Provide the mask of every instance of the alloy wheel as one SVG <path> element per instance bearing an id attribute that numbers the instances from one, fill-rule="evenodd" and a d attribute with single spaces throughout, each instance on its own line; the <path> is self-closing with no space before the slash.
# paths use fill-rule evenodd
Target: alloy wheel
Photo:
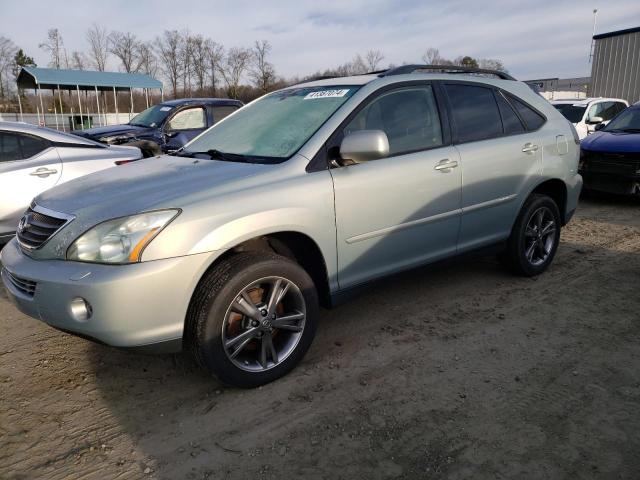
<path id="1" fill-rule="evenodd" d="M 546 207 L 539 207 L 531 216 L 527 224 L 525 231 L 524 253 L 527 260 L 531 265 L 536 266 L 542 265 L 546 262 L 553 250 L 556 240 L 556 221 L 550 209 Z"/>
<path id="2" fill-rule="evenodd" d="M 230 361 L 243 370 L 257 372 L 268 370 L 280 364 L 294 351 L 300 340 L 305 326 L 306 313 L 305 300 L 299 288 L 291 281 L 281 277 L 266 277 L 249 284 L 238 293 L 227 310 L 222 327 L 222 339 L 225 353 Z"/>

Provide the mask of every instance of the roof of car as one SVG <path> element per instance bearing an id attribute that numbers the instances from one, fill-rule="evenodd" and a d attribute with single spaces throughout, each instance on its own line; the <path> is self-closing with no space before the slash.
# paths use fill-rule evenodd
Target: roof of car
<path id="1" fill-rule="evenodd" d="M 499 82 L 512 82 L 512 80 L 497 79 L 470 73 L 437 73 L 419 72 L 390 76 L 382 76 L 376 72 L 367 74 L 340 77 L 340 76 L 311 80 L 293 85 L 287 88 L 334 86 L 356 85 L 359 86 L 365 85 L 376 80 L 387 79 L 392 78 L 401 81 L 421 79 L 444 80 L 470 80 L 475 81 L 482 80 L 488 83 Z"/>
<path id="2" fill-rule="evenodd" d="M 232 99 L 218 98 L 185 98 L 179 99 L 170 100 L 162 102 L 162 105 L 178 106 L 179 105 L 194 104 L 192 103 L 211 105 L 244 105 L 241 101 Z"/>
<path id="3" fill-rule="evenodd" d="M 583 105 L 585 106 L 594 101 L 613 101 L 626 102 L 622 99 L 602 97 L 588 97 L 590 98 L 578 99 L 565 99 L 551 100 L 550 102 L 553 104 L 564 104 Z"/>
<path id="4" fill-rule="evenodd" d="M 23 122 L 18 122 L 0 121 L 0 130 L 4 130 L 9 131 L 30 134 L 55 142 L 67 143 L 71 143 L 95 146 L 99 146 L 101 145 L 89 139 L 63 132 L 58 131 L 53 129 Z"/>

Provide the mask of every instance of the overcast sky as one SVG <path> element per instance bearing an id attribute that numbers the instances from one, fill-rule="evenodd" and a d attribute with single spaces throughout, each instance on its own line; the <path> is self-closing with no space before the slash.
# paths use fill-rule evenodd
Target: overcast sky
<path id="1" fill-rule="evenodd" d="M 74 50 L 88 50 L 84 32 L 95 21 L 111 30 L 132 31 L 141 39 L 153 39 L 165 29 L 185 29 L 210 37 L 226 46 L 250 46 L 256 38 L 269 40 L 273 46 L 272 60 L 279 74 L 286 76 L 305 75 L 347 62 L 356 54 L 371 48 L 382 50 L 386 63 L 418 62 L 426 47 L 437 47 L 443 57 L 452 58 L 461 55 L 501 59 L 512 74 L 521 79 L 582 76 L 590 74 L 588 58 L 594 8 L 598 8 L 597 33 L 640 26 L 640 0 L 565 1 L 449 0 L 430 1 L 328 0 L 319 1 L 291 0 L 272 1 L 154 0 L 66 0 L 57 2 L 29 0 L 0 0 L 0 34 L 10 38 L 36 60 L 39 66 L 46 66 L 49 58 L 37 45 L 46 39 L 47 28 L 56 27 L 60 30 L 69 54 Z M 118 63 L 112 58 L 109 65 L 115 69 Z"/>

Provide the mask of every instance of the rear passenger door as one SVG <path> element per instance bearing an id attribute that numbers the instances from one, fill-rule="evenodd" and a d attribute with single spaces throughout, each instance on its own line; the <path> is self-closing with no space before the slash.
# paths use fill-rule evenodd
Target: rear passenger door
<path id="1" fill-rule="evenodd" d="M 18 132 L 0 131 L 0 234 L 15 231 L 19 219 L 34 197 L 57 184 L 62 172 L 62 165 L 55 147 L 48 141 L 39 137 Z"/>
<path id="2" fill-rule="evenodd" d="M 334 182 L 339 278 L 340 288 L 347 288 L 374 278 L 455 253 L 460 217 L 460 198 L 461 176 L 457 151 L 450 143 L 446 122 L 441 122 L 434 88 L 431 84 L 421 83 L 389 89 L 375 94 L 360 107 L 332 137 L 327 144 L 330 159 L 334 159 L 342 139 L 351 133 L 362 130 L 381 130 L 388 136 L 390 151 L 389 157 L 358 164 L 346 165 L 334 164 L 330 171 Z"/>
<path id="3" fill-rule="evenodd" d="M 450 108 L 454 143 L 460 154 L 463 180 L 462 191 L 462 216 L 458 248 L 460 252 L 491 244 L 508 237 L 522 200 L 522 195 L 530 190 L 529 186 L 539 177 L 541 170 L 542 141 L 537 131 L 545 120 L 543 116 L 523 102 L 497 89 L 484 85 L 457 82 L 444 84 Z"/>

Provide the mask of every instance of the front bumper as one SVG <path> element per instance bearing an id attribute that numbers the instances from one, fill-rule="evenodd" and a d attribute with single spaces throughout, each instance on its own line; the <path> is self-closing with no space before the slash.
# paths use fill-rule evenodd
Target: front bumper
<path id="1" fill-rule="evenodd" d="M 613 193 L 624 194 L 640 194 L 640 154 L 636 153 L 621 154 L 615 153 L 583 151 L 579 172 L 584 177 L 585 187 L 589 189 Z"/>
<path id="2" fill-rule="evenodd" d="M 23 253 L 14 239 L 1 251 L 0 262 L 3 266 L 1 276 L 10 299 L 23 313 L 40 320 L 56 328 L 117 347 L 133 347 L 151 351 L 153 345 L 169 345 L 173 351 L 180 349 L 186 313 L 191 296 L 200 278 L 210 263 L 211 254 L 207 253 L 127 265 L 103 265 L 57 260 L 34 260 Z M 91 305 L 92 313 L 88 320 L 78 321 L 71 313 L 71 301 L 79 296 Z"/>

